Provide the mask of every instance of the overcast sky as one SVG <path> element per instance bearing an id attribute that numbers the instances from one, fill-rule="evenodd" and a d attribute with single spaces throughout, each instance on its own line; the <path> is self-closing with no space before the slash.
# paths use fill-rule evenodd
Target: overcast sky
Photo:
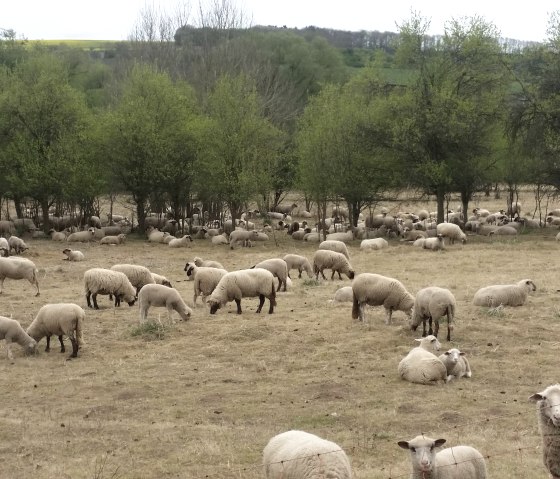
<path id="1" fill-rule="evenodd" d="M 243 9 L 254 25 L 272 25 L 302 28 L 311 25 L 328 28 L 357 31 L 362 30 L 397 31 L 396 24 L 410 18 L 412 10 L 431 20 L 430 34 L 443 33 L 445 22 L 453 18 L 478 15 L 495 24 L 502 36 L 522 40 L 542 41 L 546 39 L 546 31 L 550 13 L 560 9 L 558 0 L 534 0 L 528 3 L 519 1 L 507 3 L 495 0 L 424 0 L 420 2 L 409 0 L 385 0 L 231 0 L 235 4 Z M 3 0 L 0 10 L 0 28 L 15 30 L 18 35 L 31 39 L 84 39 L 125 40 L 130 34 L 142 11 L 149 7 L 160 8 L 169 13 L 174 12 L 178 5 L 193 5 L 195 12 L 200 0 L 188 2 L 180 0 L 27 0 L 10 1 Z M 223 0 L 202 0 L 203 4 Z"/>

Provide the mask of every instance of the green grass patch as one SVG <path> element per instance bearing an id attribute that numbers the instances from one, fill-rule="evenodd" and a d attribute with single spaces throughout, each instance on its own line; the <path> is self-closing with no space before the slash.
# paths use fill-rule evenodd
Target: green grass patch
<path id="1" fill-rule="evenodd" d="M 147 341 L 158 340 L 163 340 L 171 327 L 165 326 L 160 322 L 152 321 L 145 321 L 131 330 L 131 336 L 136 337 L 141 337 Z"/>

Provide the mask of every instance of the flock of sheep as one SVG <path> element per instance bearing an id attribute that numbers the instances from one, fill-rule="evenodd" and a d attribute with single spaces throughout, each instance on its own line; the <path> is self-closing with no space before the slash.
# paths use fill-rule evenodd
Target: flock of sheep
<path id="1" fill-rule="evenodd" d="M 292 253 L 258 262 L 250 269 L 228 271 L 218 262 L 197 257 L 185 264 L 184 271 L 188 280 L 193 282 L 192 305 L 194 309 L 200 296 L 212 315 L 229 302 L 235 301 L 238 314 L 242 314 L 241 302 L 243 298 L 259 298 L 256 312 L 260 313 L 268 298 L 268 313 L 272 315 L 277 304 L 277 291 L 286 291 L 292 284 L 290 271 L 297 271 L 300 279 L 304 272 L 311 278 L 326 280 L 325 270 L 331 270 L 331 280 L 345 276 L 353 283 L 337 290 L 332 303 L 352 302 L 351 318 L 367 323 L 367 306 L 384 306 L 387 324 L 391 324 L 393 311 L 403 311 L 408 317 L 411 330 L 415 331 L 422 322 L 422 337 L 416 340 L 419 344 L 402 359 L 396 369 L 402 379 L 419 384 L 442 383 L 473 375 L 465 354 L 455 347 L 438 356 L 434 354 L 442 347 L 438 339 L 440 320 L 447 323 L 447 340 L 451 341 L 457 305 L 451 290 L 434 286 L 423 288 L 414 295 L 397 279 L 367 272 L 357 274 L 351 263 L 347 244 L 360 235 L 358 231 L 337 232 L 335 225 L 325 241 L 320 241 L 311 259 Z M 86 271 L 83 278 L 86 303 L 89 308 L 98 309 L 97 295 L 109 295 L 117 308 L 123 301 L 132 306 L 137 302 L 140 322 L 146 322 L 150 307 L 166 307 L 170 321 L 174 311 L 185 321 L 191 318 L 193 311 L 166 277 L 153 273 L 143 265 L 117 264 L 108 269 L 94 267 Z M 352 478 L 350 462 L 344 451 L 336 444 L 303 431 L 288 431 L 273 437 L 262 451 L 266 479 L 298 479 L 311 477 Z M 11 344 L 16 342 L 28 353 L 34 353 L 40 340 L 45 336 L 49 352 L 51 335 L 57 335 L 64 353 L 63 337 L 67 335 L 72 345 L 71 359 L 76 357 L 83 340 L 84 309 L 73 303 L 44 304 L 26 331 L 15 319 L 0 316 L 0 339 L 6 339 L 8 358 L 13 359 Z M 486 465 L 481 453 L 469 446 L 457 446 L 436 452 L 446 441 L 421 435 L 407 441 L 401 441 L 397 444 L 411 453 L 412 478 L 479 479 L 486 477 Z M 530 397 L 537 402 L 543 444 L 544 463 L 554 479 L 560 477 L 560 386 L 554 385 Z M 0 238 L 0 252 L 16 254 L 0 257 L 0 294 L 5 279 L 26 279 L 36 287 L 36 295 L 40 295 L 37 266 L 30 260 L 19 256 L 29 248 L 24 241 L 12 235 L 8 240 Z M 522 306 L 536 286 L 531 279 L 523 279 L 512 284 L 487 286 L 479 289 L 473 297 L 473 304 L 490 308 L 501 306 Z M 406 240 L 431 251 L 445 249 L 444 241 L 466 243 L 467 237 L 463 229 L 453 222 L 435 226 L 433 235 L 408 235 Z M 213 244 L 248 247 L 265 232 L 235 228 L 227 235 L 221 232 L 210 235 Z M 166 243 L 171 247 L 188 247 L 194 240 L 189 234 L 178 238 L 151 226 L 147 231 L 148 242 Z M 384 237 L 361 239 L 360 250 L 367 251 L 388 248 L 389 244 Z M 90 241 L 96 235 L 96 227 L 64 236 L 64 241 Z M 127 239 L 124 233 L 102 237 L 99 244 L 120 245 Z M 63 252 L 69 261 L 84 261 L 86 256 L 80 251 L 65 248 Z M 314 232 L 310 230 L 301 239 L 314 242 Z M 51 239 L 59 241 L 58 232 L 51 231 Z M 214 242 L 217 236 L 224 236 L 226 242 Z M 287 213 L 282 213 L 282 222 L 287 219 Z"/>

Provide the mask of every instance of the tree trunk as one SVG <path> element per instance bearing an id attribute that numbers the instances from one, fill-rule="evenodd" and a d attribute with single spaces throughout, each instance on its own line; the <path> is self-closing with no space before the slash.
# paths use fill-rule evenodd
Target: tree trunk
<path id="1" fill-rule="evenodd" d="M 137 199 L 135 200 L 136 204 L 136 210 L 137 214 L 138 224 L 139 231 L 144 232 L 145 232 L 145 228 L 146 208 L 146 200 L 144 199 Z"/>
<path id="2" fill-rule="evenodd" d="M 45 198 L 40 200 L 41 209 L 42 209 L 43 226 L 43 230 L 47 235 L 50 228 L 49 213 L 49 203 L 47 198 Z"/>
<path id="3" fill-rule="evenodd" d="M 461 196 L 462 212 L 463 221 L 466 223 L 468 220 L 468 211 L 469 213 L 468 207 L 470 199 L 470 195 L 469 194 L 465 192 L 461 192 Z"/>
<path id="4" fill-rule="evenodd" d="M 445 191 L 443 187 L 438 187 L 436 192 L 437 208 L 437 224 L 441 223 L 445 221 L 444 207 L 445 203 Z"/>

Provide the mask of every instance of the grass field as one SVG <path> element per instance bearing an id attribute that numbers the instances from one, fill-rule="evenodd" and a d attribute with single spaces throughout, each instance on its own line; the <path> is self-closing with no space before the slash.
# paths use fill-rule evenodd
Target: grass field
<path id="1" fill-rule="evenodd" d="M 150 309 L 150 318 L 163 324 L 151 331 L 139 331 L 137 307 L 113 308 L 107 296 L 99 296 L 100 311 L 86 310 L 85 344 L 77 359 L 70 361 L 55 348 L 47 354 L 41 341 L 38 356 L 27 357 L 14 345 L 15 360 L 11 362 L 0 352 L 2 410 L 0 414 L 0 477 L 45 479 L 60 478 L 262 478 L 261 451 L 271 436 L 291 428 L 303 429 L 339 443 L 349 455 L 356 479 L 410 477 L 409 455 L 395 444 L 422 433 L 447 439 L 447 445 L 470 444 L 487 456 L 489 478 L 546 479 L 534 405 L 527 397 L 560 380 L 557 361 L 560 342 L 560 288 L 555 262 L 559 246 L 554 237 L 558 230 L 547 230 L 499 241 L 470 236 L 468 245 L 455 245 L 442 252 L 430 252 L 392 241 L 389 249 L 368 254 L 360 252 L 358 241 L 348 247 L 356 273 L 375 272 L 398 278 L 413 293 L 430 284 L 449 288 L 457 297 L 458 309 L 452 343 L 440 335 L 444 350 L 456 346 L 468 354 L 474 377 L 438 386 L 413 385 L 397 376 L 397 364 L 415 343 L 403 313 L 394 313 L 392 326 L 385 325 L 383 308 L 368 309 L 369 327 L 351 319 L 351 304 L 333 306 L 327 303 L 337 288 L 351 281 L 312 281 L 295 277 L 290 291 L 278 294 L 276 313 L 255 315 L 257 299 L 243 299 L 244 314 L 237 316 L 234 302 L 213 316 L 199 305 L 190 321 L 169 325 L 164 309 Z M 26 328 L 43 303 L 75 302 L 85 308 L 82 280 L 85 269 L 125 262 L 138 263 L 168 277 L 190 305 L 192 301 L 192 283 L 185 282 L 183 264 L 196 255 L 222 262 L 229 271 L 249 266 L 260 260 L 294 251 L 311 258 L 316 245 L 293 241 L 284 234 L 252 248 L 231 250 L 199 240 L 191 248 L 178 250 L 136 239 L 122 246 L 73 245 L 87 254 L 85 263 L 62 262 L 64 245 L 46 240 L 29 240 L 31 248 L 26 254 L 40 269 L 41 296 L 34 298 L 34 288 L 25 281 L 6 280 L 0 300 L 0 314 L 18 319 Z M 480 286 L 518 281 L 530 277 L 538 287 L 525 306 L 493 312 L 472 305 L 472 296 Z"/>

